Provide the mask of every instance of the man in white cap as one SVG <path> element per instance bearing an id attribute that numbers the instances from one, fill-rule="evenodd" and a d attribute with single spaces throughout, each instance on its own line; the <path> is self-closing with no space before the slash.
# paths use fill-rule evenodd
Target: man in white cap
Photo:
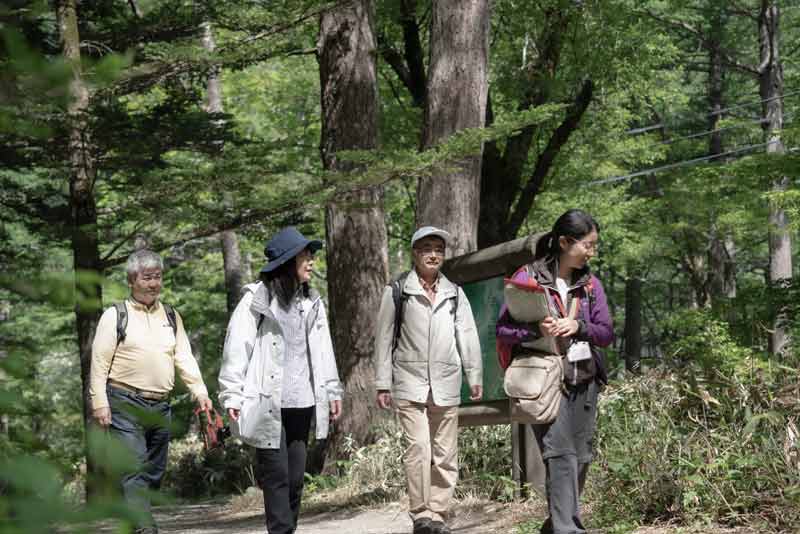
<path id="1" fill-rule="evenodd" d="M 412 235 L 413 268 L 385 287 L 378 315 L 374 355 L 378 407 L 387 409 L 394 404 L 408 444 L 404 457 L 410 511 L 414 534 L 450 534 L 445 522 L 458 475 L 457 446 L 458 414 L 463 370 L 470 388 L 470 398 L 478 401 L 482 396 L 482 364 L 479 340 L 470 305 L 462 289 L 448 280 L 440 271 L 443 264 L 449 235 L 446 231 L 426 225 Z"/>

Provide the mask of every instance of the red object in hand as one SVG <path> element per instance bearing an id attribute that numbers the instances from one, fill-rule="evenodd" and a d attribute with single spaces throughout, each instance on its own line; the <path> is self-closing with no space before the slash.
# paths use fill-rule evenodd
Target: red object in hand
<path id="1" fill-rule="evenodd" d="M 200 430 L 206 450 L 212 450 L 224 446 L 224 439 L 228 437 L 230 431 L 224 424 L 221 416 L 213 407 L 209 410 L 203 410 L 196 408 L 194 413 L 198 420 Z M 201 413 L 205 414 L 205 418 L 201 417 Z"/>
<path id="2" fill-rule="evenodd" d="M 524 281 L 515 280 L 511 278 L 504 278 L 504 284 L 510 284 L 519 289 L 542 293 L 545 293 L 545 288 L 539 284 L 535 278 L 531 277 Z"/>

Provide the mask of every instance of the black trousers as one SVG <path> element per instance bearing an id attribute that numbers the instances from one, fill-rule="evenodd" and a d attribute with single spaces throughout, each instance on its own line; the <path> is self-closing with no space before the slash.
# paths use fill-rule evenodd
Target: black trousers
<path id="1" fill-rule="evenodd" d="M 306 451 L 311 421 L 314 414 L 314 407 L 306 408 L 285 408 L 281 410 L 281 440 L 279 449 L 256 449 L 256 455 L 259 481 L 263 490 L 267 532 L 271 534 L 292 534 L 297 526 L 303 487 L 306 461 Z"/>

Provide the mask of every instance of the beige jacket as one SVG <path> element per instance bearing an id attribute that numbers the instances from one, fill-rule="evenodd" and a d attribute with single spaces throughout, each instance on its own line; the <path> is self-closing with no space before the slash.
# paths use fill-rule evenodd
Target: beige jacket
<path id="1" fill-rule="evenodd" d="M 378 315 L 375 340 L 374 361 L 376 372 L 376 390 L 391 390 L 394 398 L 425 403 L 430 389 L 435 404 L 441 406 L 454 406 L 460 403 L 462 368 L 470 386 L 482 384 L 482 362 L 479 338 L 469 302 L 463 291 L 441 274 L 435 301 L 432 306 L 416 273 L 413 269 L 405 280 L 404 292 L 408 297 L 405 303 L 400 335 L 396 352 L 392 355 L 395 308 L 390 284 L 384 290 Z M 458 291 L 458 309 L 454 310 L 454 299 Z"/>

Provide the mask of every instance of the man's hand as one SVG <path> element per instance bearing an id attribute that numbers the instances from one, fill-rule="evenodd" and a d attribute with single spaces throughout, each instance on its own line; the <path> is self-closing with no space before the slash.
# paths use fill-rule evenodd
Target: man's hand
<path id="1" fill-rule="evenodd" d="M 96 423 L 103 428 L 107 428 L 111 423 L 111 414 L 110 407 L 102 407 L 93 410 L 92 416 Z"/>
<path id="2" fill-rule="evenodd" d="M 342 405 L 341 400 L 330 400 L 330 417 L 331 421 L 336 421 L 341 417 L 342 413 Z"/>
<path id="3" fill-rule="evenodd" d="M 238 409 L 228 408 L 227 411 L 229 418 L 233 421 L 238 421 L 240 410 Z"/>
<path id="4" fill-rule="evenodd" d="M 475 401 L 482 399 L 483 391 L 482 385 L 473 385 L 470 389 L 471 393 L 470 396 L 470 400 Z"/>
<path id="5" fill-rule="evenodd" d="M 213 409 L 213 405 L 211 399 L 207 397 L 202 397 L 197 399 L 197 405 L 200 411 L 210 411 Z"/>
<path id="6" fill-rule="evenodd" d="M 392 404 L 392 398 L 391 394 L 389 390 L 379 390 L 377 393 L 376 401 L 379 408 L 384 409 L 389 409 Z"/>

